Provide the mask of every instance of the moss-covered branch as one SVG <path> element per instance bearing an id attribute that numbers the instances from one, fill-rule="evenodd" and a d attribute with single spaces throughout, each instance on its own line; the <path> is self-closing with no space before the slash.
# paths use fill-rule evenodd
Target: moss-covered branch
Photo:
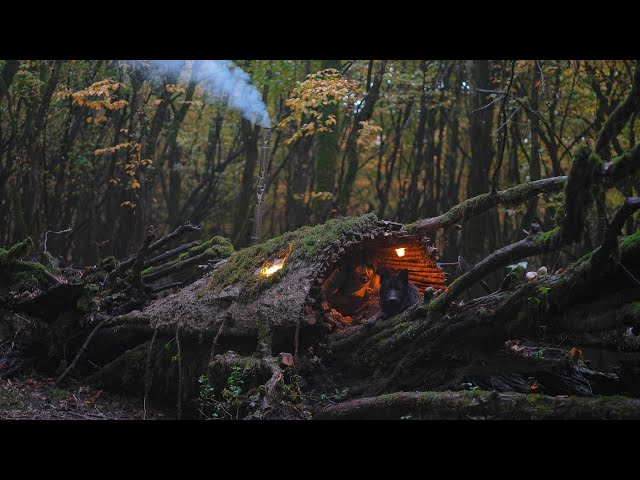
<path id="1" fill-rule="evenodd" d="M 201 229 L 201 227 L 188 222 L 186 223 L 167 235 L 156 241 L 147 245 L 145 249 L 145 256 L 152 253 L 187 232 L 197 231 Z M 120 263 L 116 269 L 112 272 L 106 280 L 106 284 L 111 284 L 117 277 L 121 277 L 132 267 L 140 255 L 136 255 Z"/>
<path id="2" fill-rule="evenodd" d="M 8 250 L 0 248 L 0 270 L 4 270 L 8 272 L 10 276 L 20 279 L 31 277 L 43 282 L 48 285 L 57 285 L 61 283 L 45 266 L 39 263 L 23 260 L 29 253 L 34 245 L 30 237 L 11 246 Z"/>
<path id="3" fill-rule="evenodd" d="M 567 181 L 567 176 L 561 176 L 525 183 L 494 194 L 483 194 L 464 201 L 440 216 L 422 220 L 406 227 L 411 233 L 428 233 L 452 226 L 457 223 L 485 212 L 501 204 L 509 206 L 517 205 L 541 193 L 549 194 L 558 192 L 563 189 Z"/>
<path id="4" fill-rule="evenodd" d="M 193 245 L 185 252 L 181 253 L 179 257 L 175 260 L 153 267 L 146 268 L 142 273 L 143 278 L 147 283 L 153 281 L 179 271 L 192 265 L 209 260 L 228 258 L 234 251 L 232 244 L 228 239 L 220 236 L 215 236 L 205 242 Z M 177 254 L 178 249 L 166 253 Z"/>
<path id="5" fill-rule="evenodd" d="M 603 181 L 605 186 L 609 187 L 617 184 L 640 171 L 640 143 L 638 143 L 629 151 L 620 156 L 613 158 L 611 162 L 606 168 L 604 172 L 604 177 Z"/>

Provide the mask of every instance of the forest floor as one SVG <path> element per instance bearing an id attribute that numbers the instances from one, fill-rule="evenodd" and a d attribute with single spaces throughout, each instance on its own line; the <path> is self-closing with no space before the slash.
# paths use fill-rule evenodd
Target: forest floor
<path id="1" fill-rule="evenodd" d="M 143 420 L 144 411 L 142 399 L 120 395 L 101 390 L 95 387 L 68 382 L 65 389 L 53 386 L 56 379 L 36 376 L 20 376 L 9 379 L 0 379 L 0 420 Z M 146 419 L 153 420 L 175 419 L 175 415 L 149 407 Z"/>

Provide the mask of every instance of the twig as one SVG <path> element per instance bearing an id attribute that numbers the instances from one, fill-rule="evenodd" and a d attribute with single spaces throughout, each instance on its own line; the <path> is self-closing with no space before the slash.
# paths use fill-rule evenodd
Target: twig
<path id="1" fill-rule="evenodd" d="M 213 340 L 209 356 L 209 360 L 207 366 L 206 373 L 207 371 L 207 379 L 210 377 L 211 365 L 213 361 L 215 353 L 215 349 L 219 338 L 225 326 L 227 321 L 230 317 L 230 313 L 224 316 L 220 326 L 216 335 Z M 201 414 L 205 407 L 205 399 L 204 396 L 201 400 Z"/>
<path id="2" fill-rule="evenodd" d="M 543 93 L 544 91 L 544 87 L 545 81 L 543 71 L 540 64 L 539 60 L 536 60 L 536 65 L 538 68 L 540 75 L 541 86 L 543 87 Z"/>
<path id="3" fill-rule="evenodd" d="M 94 408 L 97 410 L 101 417 L 102 417 L 106 420 L 110 419 L 104 415 L 97 406 L 94 405 Z"/>
<path id="4" fill-rule="evenodd" d="M 108 318 L 101 321 L 93 330 L 89 335 L 76 356 L 72 362 L 66 370 L 59 377 L 54 384 L 54 386 L 58 386 L 60 383 L 66 376 L 75 366 L 80 357 L 84 352 L 88 346 L 90 342 L 93 337 L 97 332 L 110 318 Z"/>
<path id="5" fill-rule="evenodd" d="M 161 261 L 183 252 L 192 248 L 199 245 L 199 242 L 195 241 L 183 245 L 152 258 L 144 263 L 144 268 L 147 268 L 156 264 Z"/>
<path id="6" fill-rule="evenodd" d="M 143 407 L 143 420 L 147 419 L 147 407 L 148 396 L 150 385 L 150 366 L 151 358 L 153 347 L 158 331 L 158 327 L 156 325 L 151 341 L 147 357 L 147 360 L 145 372 L 145 385 Z"/>
<path id="7" fill-rule="evenodd" d="M 169 289 L 185 286 L 186 285 L 185 281 L 181 281 L 179 282 L 175 282 L 163 285 L 152 290 L 152 293 L 156 294 Z"/>
<path id="8" fill-rule="evenodd" d="M 177 418 L 179 421 L 182 417 L 182 391 L 183 385 L 182 366 L 181 349 L 179 335 L 179 324 L 176 329 L 176 340 L 178 356 L 178 395 L 177 414 Z"/>
<path id="9" fill-rule="evenodd" d="M 200 231 L 202 227 L 201 225 L 193 225 L 188 221 L 182 225 L 172 232 L 168 234 L 164 237 L 158 240 L 150 245 L 148 251 L 150 253 L 155 251 L 162 247 L 174 239 L 180 236 L 186 232 Z"/>
<path id="10" fill-rule="evenodd" d="M 595 152 L 601 156 L 608 160 L 608 147 L 611 142 L 624 127 L 633 113 L 637 110 L 640 105 L 640 61 L 636 66 L 632 82 L 632 86 L 630 92 L 609 116 L 599 133 L 596 141 Z"/>
<path id="11" fill-rule="evenodd" d="M 352 60 L 346 64 L 343 68 L 341 74 L 344 76 L 351 67 L 356 61 L 357 60 Z"/>
<path id="12" fill-rule="evenodd" d="M 504 127 L 498 160 L 492 179 L 492 194 L 496 194 L 498 190 L 498 179 L 499 173 L 503 160 L 504 153 L 507 141 L 508 131 L 506 127 L 508 121 L 514 116 L 518 109 L 515 110 L 507 120 L 506 105 L 511 89 L 513 82 L 515 71 L 515 60 L 512 60 L 511 65 L 511 73 L 509 82 L 507 92 L 503 97 L 501 107 L 501 115 L 504 123 L 498 128 L 498 131 Z"/>
<path id="13" fill-rule="evenodd" d="M 471 110 L 472 113 L 474 113 L 482 110 L 487 108 L 498 101 L 502 100 L 503 99 L 505 95 L 504 94 L 497 97 L 487 104 L 481 107 L 474 109 Z"/>
<path id="14" fill-rule="evenodd" d="M 209 362 L 207 368 L 207 376 L 210 372 L 210 366 L 213 361 L 215 353 L 215 348 L 217 344 L 219 338 L 222 333 L 225 326 L 227 322 L 230 318 L 230 314 L 226 314 L 223 319 L 216 335 L 214 338 L 210 352 L 209 358 Z"/>
<path id="15" fill-rule="evenodd" d="M 299 339 L 300 323 L 300 319 L 301 315 L 305 313 L 303 309 L 303 311 L 301 314 L 297 316 L 295 332 L 294 337 L 294 359 L 297 366 L 298 356 Z"/>
<path id="16" fill-rule="evenodd" d="M 132 267 L 132 275 L 133 273 L 132 285 L 141 291 L 143 287 L 142 278 L 142 272 L 145 259 L 149 251 L 151 242 L 155 237 L 155 230 L 152 224 L 150 225 L 142 245 L 138 251 L 135 261 Z"/>
<path id="17" fill-rule="evenodd" d="M 518 107 L 512 112 L 508 119 L 504 120 L 504 122 L 499 125 L 498 128 L 491 133 L 491 137 L 492 136 L 499 132 L 503 129 L 504 125 L 505 127 L 517 112 L 518 113 L 521 107 Z"/>
<path id="18" fill-rule="evenodd" d="M 622 264 L 617 258 L 613 257 L 614 260 L 618 266 L 620 266 L 627 275 L 640 286 L 640 280 L 639 280 Z"/>
<path id="19" fill-rule="evenodd" d="M 183 234 L 184 232 L 199 231 L 202 227 L 199 225 L 193 225 L 189 222 L 186 223 L 164 237 L 150 244 L 146 250 L 146 254 L 149 254 L 160 248 L 172 240 Z M 107 285 L 114 281 L 116 277 L 121 277 L 128 269 L 132 267 L 138 258 L 137 254 L 120 263 L 114 271 L 110 273 L 103 283 L 103 286 Z"/>
<path id="20" fill-rule="evenodd" d="M 68 229 L 60 231 L 50 231 L 52 230 L 47 231 L 44 235 L 43 250 L 44 253 L 47 253 L 47 248 L 48 234 L 60 234 L 67 233 L 72 231 L 72 227 L 68 228 Z"/>
<path id="21" fill-rule="evenodd" d="M 513 97 L 516 102 L 523 107 L 526 111 L 535 116 L 544 124 L 548 131 L 552 133 L 555 138 L 558 142 L 564 149 L 569 156 L 569 157 L 573 159 L 573 155 L 569 149 L 558 135 L 555 130 L 551 128 L 551 127 L 543 116 L 526 105 L 519 99 L 517 97 Z"/>
<path id="22" fill-rule="evenodd" d="M 209 250 L 190 258 L 172 263 L 167 267 L 148 274 L 141 277 L 148 283 L 177 272 L 205 260 L 214 259 L 214 255 L 211 254 Z"/>

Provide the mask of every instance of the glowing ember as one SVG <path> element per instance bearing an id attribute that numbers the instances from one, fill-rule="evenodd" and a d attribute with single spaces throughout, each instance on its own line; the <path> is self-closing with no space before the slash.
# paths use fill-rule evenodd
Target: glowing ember
<path id="1" fill-rule="evenodd" d="M 405 248 L 399 248 L 395 250 L 398 257 L 403 257 L 405 254 Z"/>
<path id="2" fill-rule="evenodd" d="M 279 259 L 274 262 L 274 263 L 270 265 L 268 264 L 263 267 L 260 271 L 260 275 L 267 277 L 271 276 L 272 275 L 279 270 L 283 268 L 285 259 Z"/>

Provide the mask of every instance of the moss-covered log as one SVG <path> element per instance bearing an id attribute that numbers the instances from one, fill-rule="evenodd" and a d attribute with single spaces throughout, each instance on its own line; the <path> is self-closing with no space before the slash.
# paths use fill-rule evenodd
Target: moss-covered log
<path id="1" fill-rule="evenodd" d="M 467 420 L 471 419 L 486 420 L 586 420 L 607 419 L 611 420 L 630 419 L 640 419 L 640 399 L 616 396 L 594 398 L 572 397 L 557 397 L 535 394 L 505 393 L 479 391 L 445 392 L 401 392 L 373 397 L 360 398 L 325 408 L 317 412 L 314 418 L 348 420 L 365 419 L 388 420 Z"/>

